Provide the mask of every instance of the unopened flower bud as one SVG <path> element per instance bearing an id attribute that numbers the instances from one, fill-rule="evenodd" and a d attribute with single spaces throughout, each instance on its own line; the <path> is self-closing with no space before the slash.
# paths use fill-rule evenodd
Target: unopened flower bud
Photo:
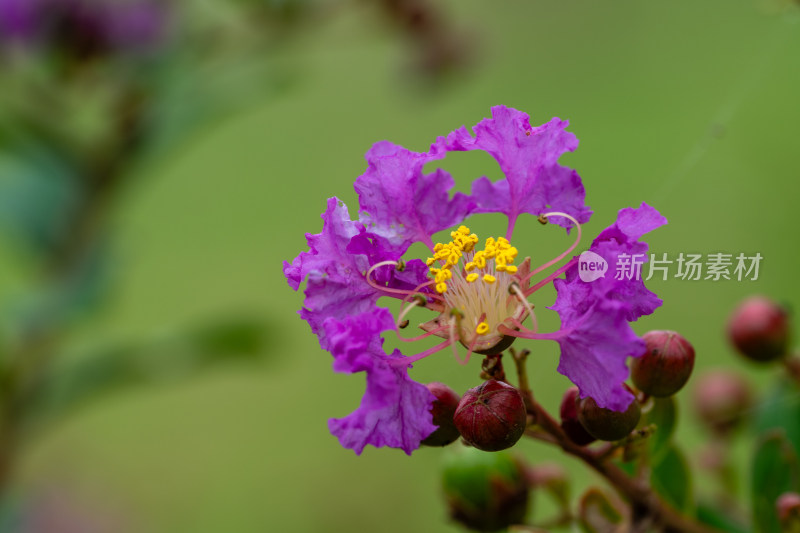
<path id="1" fill-rule="evenodd" d="M 726 371 L 714 371 L 699 377 L 694 387 L 694 407 L 700 419 L 714 432 L 721 435 L 726 434 L 741 422 L 743 413 L 751 406 L 751 393 L 747 382 L 737 374 Z"/>
<path id="2" fill-rule="evenodd" d="M 522 437 L 527 424 L 527 413 L 522 396 L 516 388 L 503 382 L 489 380 L 465 393 L 455 413 L 455 424 L 465 441 L 478 449 L 486 451 L 497 451 L 511 447 Z"/>
<path id="3" fill-rule="evenodd" d="M 733 344 L 738 351 L 751 360 L 762 362 L 772 361 L 786 355 L 788 345 L 790 329 L 787 312 L 779 305 L 763 296 L 754 296 L 744 301 L 734 312 L 730 319 L 728 326 L 728 334 Z"/>
<path id="4" fill-rule="evenodd" d="M 631 370 L 631 378 L 636 387 L 646 394 L 657 397 L 668 397 L 679 391 L 688 380 L 694 365 L 695 355 L 694 348 L 686 339 L 676 332 L 658 330 L 648 332 L 643 336 L 646 346 L 646 351 L 639 357 L 632 359 Z"/>
<path id="5" fill-rule="evenodd" d="M 599 407 L 594 399 L 590 397 L 586 397 L 577 400 L 578 420 L 591 435 L 600 440 L 609 441 L 619 440 L 627 436 L 637 425 L 641 415 L 641 409 L 635 398 L 624 412 L 619 412 Z M 628 386 L 624 385 L 626 389 L 631 390 Z"/>
<path id="6" fill-rule="evenodd" d="M 583 426 L 578 420 L 577 405 L 578 396 L 579 392 L 577 387 L 573 386 L 568 389 L 564 394 L 560 407 L 561 427 L 570 439 L 576 444 L 580 446 L 586 445 L 596 440 L 593 436 L 589 434 Z"/>
<path id="7" fill-rule="evenodd" d="M 781 526 L 782 531 L 793 532 L 800 531 L 800 494 L 792 492 L 785 492 L 776 500 L 776 510 Z"/>
<path id="8" fill-rule="evenodd" d="M 451 518 L 472 530 L 489 532 L 503 530 L 514 524 L 523 524 L 528 505 L 529 491 L 523 465 L 508 453 L 486 453 L 473 448 L 465 447 L 448 457 L 443 474 L 443 487 Z"/>
<path id="9" fill-rule="evenodd" d="M 460 434 L 454 423 L 454 416 L 460 400 L 459 396 L 447 385 L 438 382 L 434 382 L 426 385 L 429 390 L 436 398 L 432 406 L 433 424 L 439 427 L 434 432 L 422 441 L 422 445 L 433 446 L 444 446 L 453 442 L 459 438 Z"/>

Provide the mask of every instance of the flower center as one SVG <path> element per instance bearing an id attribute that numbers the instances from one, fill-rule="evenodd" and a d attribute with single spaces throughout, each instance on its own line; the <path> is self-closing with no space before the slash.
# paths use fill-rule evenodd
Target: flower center
<path id="1" fill-rule="evenodd" d="M 463 225 L 451 233 L 452 242 L 435 244 L 433 257 L 429 257 L 426 262 L 435 283 L 435 289 L 444 299 L 445 310 L 440 321 L 454 317 L 459 340 L 465 345 L 473 347 L 476 352 L 494 347 L 504 336 L 496 328 L 509 319 L 520 319 L 524 316 L 525 308 L 516 294 L 519 290 L 518 267 L 513 264 L 518 252 L 505 237 L 487 238 L 483 250 L 475 250 L 479 237 Z"/>

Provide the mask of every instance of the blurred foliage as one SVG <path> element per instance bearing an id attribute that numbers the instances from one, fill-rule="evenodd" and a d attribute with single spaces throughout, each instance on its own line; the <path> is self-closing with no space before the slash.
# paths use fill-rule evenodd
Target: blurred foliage
<path id="1" fill-rule="evenodd" d="M 630 520 L 627 516 L 623 505 L 619 501 L 602 490 L 595 488 L 587 490 L 582 496 L 579 504 L 580 526 L 587 533 L 622 533 L 630 530 Z"/>
<path id="2" fill-rule="evenodd" d="M 58 417 L 71 410 L 124 387 L 150 385 L 191 377 L 199 372 L 211 370 L 219 365 L 240 362 L 261 362 L 267 354 L 265 348 L 267 340 L 276 338 L 276 331 L 267 324 L 248 317 L 239 319 L 221 320 L 207 326 L 184 332 L 177 337 L 155 341 L 142 346 L 124 346 L 83 357 L 74 362 L 54 368 L 51 374 L 42 380 L 37 391 L 32 394 L 33 416 Z"/>
<path id="3" fill-rule="evenodd" d="M 758 533 L 779 533 L 781 529 L 775 508 L 777 498 L 784 492 L 800 490 L 800 480 L 796 453 L 782 432 L 774 431 L 764 435 L 758 442 L 752 464 L 751 485 L 753 504 L 752 508 L 754 524 L 754 531 Z"/>

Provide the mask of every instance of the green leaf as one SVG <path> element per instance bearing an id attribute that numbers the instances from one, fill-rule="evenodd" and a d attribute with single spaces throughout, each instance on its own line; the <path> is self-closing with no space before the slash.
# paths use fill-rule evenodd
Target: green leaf
<path id="1" fill-rule="evenodd" d="M 749 529 L 735 520 L 730 516 L 730 512 L 718 509 L 706 503 L 698 504 L 696 516 L 701 523 L 711 526 L 721 531 L 732 533 L 749 533 Z"/>
<path id="2" fill-rule="evenodd" d="M 642 418 L 639 426 L 656 425 L 655 432 L 648 438 L 650 458 L 653 463 L 658 463 L 669 450 L 671 439 L 676 423 L 676 419 L 677 415 L 675 401 L 673 397 L 665 398 L 652 398 L 653 403 L 650 409 Z"/>
<path id="3" fill-rule="evenodd" d="M 680 511 L 686 511 L 690 510 L 692 503 L 691 476 L 686 459 L 681 451 L 673 445 L 669 445 L 661 454 L 660 460 L 652 465 L 651 482 L 653 487 L 667 502 Z"/>
<path id="4" fill-rule="evenodd" d="M 800 455 L 800 391 L 795 383 L 782 378 L 773 386 L 765 399 L 758 409 L 754 426 L 757 434 L 761 435 L 771 430 L 778 429 L 782 430 L 788 441 L 792 444 L 796 454 Z"/>
<path id="5" fill-rule="evenodd" d="M 782 430 L 776 429 L 765 434 L 757 445 L 751 468 L 752 505 L 754 521 L 754 530 L 758 533 L 780 533 L 781 529 L 775 508 L 775 502 L 782 493 L 789 491 L 796 491 L 798 486 L 798 467 L 797 456 L 793 447 Z"/>
<path id="6" fill-rule="evenodd" d="M 629 514 L 623 503 L 597 488 L 590 488 L 582 496 L 579 503 L 579 517 L 581 528 L 587 533 L 623 533 L 629 531 L 630 526 Z"/>

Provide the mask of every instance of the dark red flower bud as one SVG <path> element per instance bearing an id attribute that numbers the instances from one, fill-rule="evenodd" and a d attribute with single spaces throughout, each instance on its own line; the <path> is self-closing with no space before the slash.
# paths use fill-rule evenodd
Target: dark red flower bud
<path id="1" fill-rule="evenodd" d="M 465 441 L 476 448 L 486 451 L 497 451 L 511 447 L 520 439 L 527 425 L 527 412 L 520 392 L 515 388 L 505 383 L 493 380 L 489 380 L 465 393 L 455 413 L 455 424 Z"/>
<path id="2" fill-rule="evenodd" d="M 639 403 L 634 399 L 624 413 L 599 407 L 592 397 L 577 399 L 578 420 L 591 435 L 600 440 L 609 441 L 619 440 L 627 436 L 637 425 L 641 415 Z M 626 389 L 631 390 L 628 386 L 624 385 Z"/>
<path id="3" fill-rule="evenodd" d="M 751 360 L 762 362 L 772 361 L 786 355 L 788 345 L 790 329 L 787 311 L 764 296 L 754 296 L 744 301 L 734 312 L 730 319 L 728 326 L 728 333 L 731 340 L 736 349 Z"/>
<path id="4" fill-rule="evenodd" d="M 800 494 L 792 492 L 783 493 L 776 501 L 776 509 L 778 517 L 782 527 L 782 531 L 796 531 L 800 529 Z"/>
<path id="5" fill-rule="evenodd" d="M 695 384 L 693 398 L 694 407 L 700 419 L 715 433 L 724 435 L 734 428 L 741 422 L 743 414 L 751 405 L 752 397 L 749 386 L 745 379 L 734 373 L 718 370 L 700 376 Z"/>
<path id="6" fill-rule="evenodd" d="M 523 464 L 506 452 L 496 453 L 486 453 L 473 448 L 462 447 L 461 451 L 449 455 L 443 473 L 443 487 L 451 518 L 472 530 L 489 532 L 504 530 L 512 525 L 524 523 L 529 497 L 529 490 Z"/>
<path id="7" fill-rule="evenodd" d="M 460 398 L 451 388 L 444 384 L 438 382 L 434 382 L 426 385 L 429 390 L 436 398 L 433 404 L 431 411 L 433 415 L 433 424 L 439 427 L 434 432 L 422 441 L 422 445 L 433 446 L 444 446 L 453 442 L 459 438 L 460 434 L 454 423 L 454 416 L 460 400 Z"/>
<path id="8" fill-rule="evenodd" d="M 577 387 L 573 386 L 568 389 L 564 394 L 560 407 L 561 427 L 570 439 L 577 445 L 582 446 L 589 444 L 597 439 L 588 433 L 578 419 L 577 406 L 577 401 L 579 392 Z"/>
<path id="9" fill-rule="evenodd" d="M 631 370 L 631 378 L 636 387 L 646 394 L 657 397 L 668 397 L 679 391 L 688 380 L 694 366 L 695 354 L 693 347 L 686 339 L 676 332 L 658 330 L 648 332 L 643 336 L 646 346 L 646 350 L 642 356 L 632 359 Z"/>

